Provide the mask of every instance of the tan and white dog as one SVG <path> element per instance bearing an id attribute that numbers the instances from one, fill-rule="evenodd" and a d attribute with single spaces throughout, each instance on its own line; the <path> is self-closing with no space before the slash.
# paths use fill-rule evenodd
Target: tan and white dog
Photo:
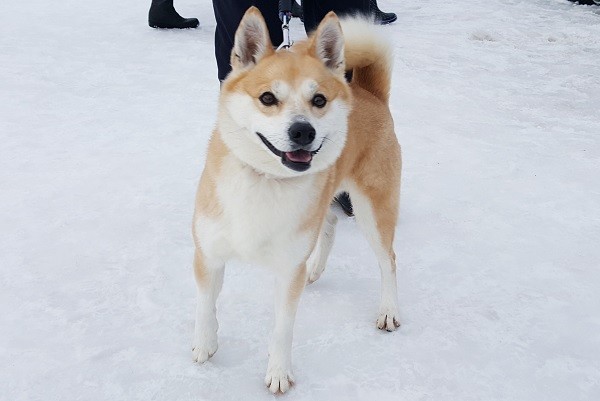
<path id="1" fill-rule="evenodd" d="M 198 189 L 193 226 L 195 245 L 194 269 L 199 293 L 193 347 L 193 360 L 203 363 L 217 351 L 216 300 L 222 286 L 225 263 L 232 258 L 266 266 L 276 274 L 275 325 L 269 347 L 269 359 L 265 383 L 272 392 L 286 392 L 293 382 L 291 363 L 292 333 L 298 302 L 306 282 L 316 281 L 323 271 L 332 245 L 337 218 L 328 208 L 336 192 L 343 190 L 350 192 L 357 221 L 375 251 L 381 271 L 382 291 L 377 327 L 391 332 L 399 327 L 395 256 L 392 248 L 398 211 L 401 163 L 401 155 L 388 106 L 392 60 L 390 44 L 368 22 L 358 19 L 340 20 L 330 12 L 307 41 L 295 44 L 289 49 L 274 52 L 264 20 L 257 8 L 249 8 L 236 33 L 231 61 L 233 70 L 222 85 L 217 125 L 209 144 L 206 163 Z M 347 84 L 345 70 L 353 70 L 352 82 Z"/>

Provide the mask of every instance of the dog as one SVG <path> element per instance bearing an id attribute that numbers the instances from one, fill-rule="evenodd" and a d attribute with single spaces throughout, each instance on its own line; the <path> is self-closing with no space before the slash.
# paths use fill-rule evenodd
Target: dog
<path id="1" fill-rule="evenodd" d="M 198 295 L 192 359 L 202 364 L 217 351 L 216 301 L 222 286 L 225 263 L 232 258 L 268 267 L 275 273 L 275 324 L 269 346 L 269 358 L 265 383 L 272 393 L 286 392 L 293 383 L 291 358 L 292 332 L 299 298 L 306 284 L 317 280 L 324 270 L 333 241 L 337 216 L 329 209 L 333 197 L 342 190 L 350 193 L 357 221 L 377 256 L 382 280 L 382 295 L 376 325 L 381 330 L 394 331 L 399 325 L 395 256 L 393 246 L 399 203 L 401 164 L 401 154 L 388 105 L 393 58 L 390 45 L 369 22 L 357 18 L 340 20 L 332 11 L 325 17 L 311 37 L 286 49 L 274 51 L 267 27 L 259 10 L 253 6 L 245 14 L 236 32 L 231 59 L 232 71 L 222 84 L 217 123 L 209 143 L 206 161 L 197 192 L 193 225 L 195 248 L 194 269 Z M 346 80 L 345 73 L 352 70 L 351 83 Z"/>

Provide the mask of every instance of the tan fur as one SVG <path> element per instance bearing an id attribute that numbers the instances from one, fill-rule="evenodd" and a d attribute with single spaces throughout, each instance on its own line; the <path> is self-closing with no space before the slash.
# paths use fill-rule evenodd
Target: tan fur
<path id="1" fill-rule="evenodd" d="M 253 99 L 258 110 L 270 117 L 279 113 L 278 106 L 263 106 L 259 100 L 261 94 L 271 90 L 274 81 L 283 81 L 295 89 L 306 80 L 308 70 L 311 79 L 317 82 L 318 92 L 328 99 L 327 105 L 321 109 L 307 106 L 306 112 L 318 117 L 326 112 L 335 99 L 339 99 L 351 106 L 346 141 L 341 155 L 332 166 L 315 174 L 314 187 L 318 189 L 318 196 L 312 198 L 306 214 L 298 226 L 298 238 L 309 235 L 309 243 L 314 247 L 325 220 L 331 199 L 348 182 L 367 199 L 376 223 L 376 242 L 381 249 L 378 256 L 382 272 L 393 280 L 393 287 L 384 296 L 395 297 L 395 257 L 393 246 L 399 203 L 401 163 L 401 151 L 394 130 L 393 120 L 388 107 L 391 67 L 389 49 L 356 37 L 346 37 L 345 50 L 345 68 L 353 70 L 353 82 L 348 86 L 343 75 L 344 62 L 339 63 L 341 71 L 331 72 L 339 66 L 324 68 L 323 61 L 315 55 L 315 40 L 318 32 L 306 41 L 297 43 L 289 51 L 275 52 L 269 48 L 255 56 L 261 59 L 251 67 L 243 63 L 234 48 L 232 56 L 233 74 L 223 82 L 221 99 L 226 99 L 229 93 L 246 94 Z M 215 191 L 220 180 L 223 160 L 234 154 L 222 139 L 220 131 L 215 130 L 210 141 L 206 162 L 196 198 L 196 215 L 218 219 L 224 210 Z M 307 279 L 306 264 L 309 252 L 291 280 L 284 288 L 287 293 L 287 303 L 294 311 Z M 208 279 L 198 235 L 194 232 L 197 249 L 194 260 L 195 274 L 199 286 L 205 285 Z M 384 306 L 393 306 L 391 315 L 380 314 L 377 327 L 390 331 L 399 325 L 396 320 L 397 304 L 389 300 Z M 329 13 L 319 28 L 328 21 L 337 21 L 335 14 Z M 250 9 L 244 18 L 259 12 L 255 9 Z M 267 27 L 255 24 L 257 31 Z M 386 263 L 391 264 L 386 273 L 384 269 Z M 248 60 L 248 53 L 242 56 Z"/>
<path id="2" fill-rule="evenodd" d="M 258 99 L 261 94 L 269 89 L 274 80 L 281 80 L 293 84 L 304 78 L 303 71 L 319 71 L 317 67 L 320 61 L 313 57 L 305 57 L 306 53 L 295 50 L 265 56 L 261 63 L 252 70 L 252 75 L 248 72 L 243 72 L 230 79 L 224 81 L 222 91 L 246 93 L 255 99 L 257 105 L 268 114 L 275 112 L 278 107 L 263 107 Z M 351 95 L 343 81 L 343 77 L 334 77 L 324 72 L 315 78 L 320 86 L 320 91 L 331 101 L 335 100 L 338 96 L 346 100 Z M 320 114 L 327 112 L 327 105 L 325 108 L 313 111 Z"/>
<path id="3" fill-rule="evenodd" d="M 222 208 L 217 199 L 215 190 L 216 186 L 215 183 L 218 179 L 221 161 L 229 152 L 225 145 L 221 139 L 219 133 L 215 131 L 209 143 L 208 150 L 209 158 L 208 156 L 196 196 L 196 212 L 209 217 L 213 217 L 217 216 L 222 212 Z"/>
<path id="4" fill-rule="evenodd" d="M 320 173 L 321 196 L 315 200 L 313 211 L 301 226 L 301 230 L 311 231 L 315 239 L 323 222 L 328 205 L 343 181 L 352 180 L 371 200 L 383 244 L 391 251 L 398 211 L 398 202 L 400 185 L 401 153 L 393 128 L 393 121 L 387 106 L 389 94 L 389 69 L 386 63 L 377 62 L 378 51 L 361 42 L 347 41 L 345 49 L 346 66 L 353 69 L 354 78 L 348 89 L 341 77 L 323 73 L 317 80 L 321 91 L 331 101 L 339 96 L 352 102 L 346 146 L 340 158 L 330 169 Z M 318 60 L 311 54 L 314 50 L 314 35 L 306 41 L 295 44 L 293 51 L 275 53 L 270 51 L 254 69 L 253 75 L 245 72 L 225 81 L 222 90 L 229 92 L 244 92 L 256 99 L 267 90 L 273 80 L 279 79 L 293 83 L 303 78 L 303 71 L 315 71 Z M 196 202 L 196 212 L 204 215 L 215 216 L 220 213 L 220 206 L 214 191 L 219 172 L 219 163 L 229 151 L 216 130 L 209 144 L 205 169 L 202 176 Z M 336 18 L 331 12 L 326 18 Z M 269 113 L 277 108 L 271 107 Z M 326 108 L 317 112 L 326 112 Z"/>
<path id="5" fill-rule="evenodd" d="M 204 287 L 207 285 L 207 273 L 206 268 L 204 265 L 204 260 L 202 255 L 202 251 L 200 249 L 196 248 L 194 255 L 194 272 L 196 281 L 199 286 Z"/>
<path id="6" fill-rule="evenodd" d="M 289 305 L 293 304 L 298 302 L 301 295 L 304 289 L 306 282 L 306 265 L 304 264 L 297 269 L 296 275 L 293 280 L 288 293 L 288 297 L 287 301 Z"/>
<path id="7" fill-rule="evenodd" d="M 380 40 L 373 41 L 370 35 L 363 35 L 360 29 L 352 29 L 357 23 L 357 19 L 342 19 L 341 23 L 346 43 L 345 53 L 346 67 L 349 70 L 353 70 L 353 84 L 357 85 L 371 93 L 387 105 L 390 93 L 391 77 L 393 62 L 393 50 L 391 47 L 390 42 L 386 40 L 381 32 L 379 32 Z"/>
<path id="8" fill-rule="evenodd" d="M 339 170 L 338 175 L 351 179 L 371 200 L 376 217 L 382 241 L 391 248 L 393 240 L 395 227 L 398 216 L 398 208 L 400 185 L 401 157 L 400 147 L 396 139 L 393 129 L 393 120 L 386 106 L 377 100 L 372 95 L 356 85 L 352 83 L 354 97 L 353 110 L 350 116 L 349 132 L 347 145 L 336 166 Z"/>
<path id="9" fill-rule="evenodd" d="M 353 181 L 371 200 L 377 220 L 382 242 L 391 250 L 398 213 L 398 205 L 400 185 L 401 151 L 393 130 L 393 121 L 385 105 L 369 93 L 352 83 L 353 105 L 349 123 L 349 131 L 346 146 L 341 156 L 333 167 L 326 172 L 327 176 L 323 183 L 322 195 L 315 203 L 311 213 L 301 228 L 317 232 L 322 223 L 329 204 L 343 180 L 348 179 Z"/>
<path id="10" fill-rule="evenodd" d="M 338 187 L 340 182 L 335 180 L 335 175 L 328 171 L 327 171 L 320 174 L 320 180 L 323 188 L 320 197 L 316 200 L 316 204 L 310 208 L 311 212 L 307 215 L 300 228 L 301 231 L 311 232 L 314 234 L 319 232 L 320 224 L 323 220 L 336 188 L 336 184 Z"/>
<path id="11" fill-rule="evenodd" d="M 302 230 L 310 231 L 315 239 L 323 222 L 328 205 L 344 180 L 352 180 L 371 200 L 383 244 L 391 251 L 398 214 L 398 202 L 400 185 L 401 153 L 393 128 L 393 121 L 387 106 L 389 94 L 389 69 L 377 60 L 377 53 L 362 43 L 347 41 L 345 49 L 346 65 L 352 68 L 355 77 L 348 90 L 342 78 L 323 73 L 317 80 L 320 85 L 320 91 L 331 101 L 339 96 L 352 102 L 346 146 L 340 158 L 330 169 L 320 174 L 321 196 L 315 200 L 313 211 L 301 226 Z M 295 82 L 303 78 L 302 71 L 315 71 L 318 60 L 312 55 L 314 35 L 309 40 L 295 44 L 292 52 L 268 53 L 260 64 L 256 66 L 253 74 L 243 73 L 225 81 L 222 90 L 230 92 L 245 92 L 255 99 L 268 88 L 272 81 L 278 79 Z M 196 212 L 204 215 L 213 216 L 220 214 L 220 206 L 214 192 L 214 182 L 218 180 L 219 163 L 229 151 L 220 138 L 219 132 L 215 131 L 209 145 L 205 169 L 202 176 L 196 202 Z M 261 73 L 261 69 L 268 70 L 268 74 Z M 335 15 L 330 13 L 326 18 L 331 18 Z"/>
<path id="12" fill-rule="evenodd" d="M 353 71 L 353 80 L 350 86 L 352 95 L 352 111 L 350 115 L 347 143 L 343 153 L 331 172 L 326 186 L 316 209 L 321 211 L 326 209 L 326 204 L 344 179 L 351 179 L 372 201 L 383 242 L 391 248 L 398 214 L 398 206 L 400 186 L 401 158 L 401 151 L 394 132 L 393 122 L 388 106 L 390 88 L 391 64 L 390 60 L 381 60 L 382 54 L 391 57 L 391 49 L 387 48 L 386 40 L 374 45 L 353 34 L 349 29 L 345 34 L 345 55 L 346 69 Z M 308 54 L 314 49 L 315 34 L 309 40 L 298 45 L 297 53 Z M 322 223 L 325 211 L 313 217 L 319 219 L 317 224 Z M 331 18 L 335 15 L 330 12 L 325 18 Z"/>

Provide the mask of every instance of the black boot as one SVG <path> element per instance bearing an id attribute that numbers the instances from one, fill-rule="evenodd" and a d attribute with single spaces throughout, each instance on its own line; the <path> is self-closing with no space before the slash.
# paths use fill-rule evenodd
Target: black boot
<path id="1" fill-rule="evenodd" d="M 600 5 L 600 0 L 570 0 L 568 1 L 574 2 L 578 4 L 585 5 Z"/>
<path id="2" fill-rule="evenodd" d="M 381 11 L 378 7 L 376 0 L 370 0 L 370 9 L 371 13 L 375 16 L 375 21 L 377 24 L 384 25 L 389 24 L 397 20 L 397 15 L 394 13 L 388 13 Z"/>
<path id="3" fill-rule="evenodd" d="M 173 0 L 166 0 L 162 1 L 158 0 L 153 0 L 149 11 L 148 22 L 150 27 L 157 28 L 165 28 L 169 29 L 174 28 L 182 29 L 183 28 L 195 28 L 199 26 L 199 21 L 195 18 L 184 18 L 179 15 L 174 8 L 173 4 Z"/>

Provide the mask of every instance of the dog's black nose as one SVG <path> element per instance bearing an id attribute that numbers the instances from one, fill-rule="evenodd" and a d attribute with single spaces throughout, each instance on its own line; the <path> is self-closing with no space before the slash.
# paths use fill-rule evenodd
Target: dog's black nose
<path id="1" fill-rule="evenodd" d="M 306 122 L 294 122 L 290 127 L 288 133 L 291 140 L 295 143 L 302 146 L 308 145 L 314 141 L 316 134 L 315 130 L 311 124 Z"/>

